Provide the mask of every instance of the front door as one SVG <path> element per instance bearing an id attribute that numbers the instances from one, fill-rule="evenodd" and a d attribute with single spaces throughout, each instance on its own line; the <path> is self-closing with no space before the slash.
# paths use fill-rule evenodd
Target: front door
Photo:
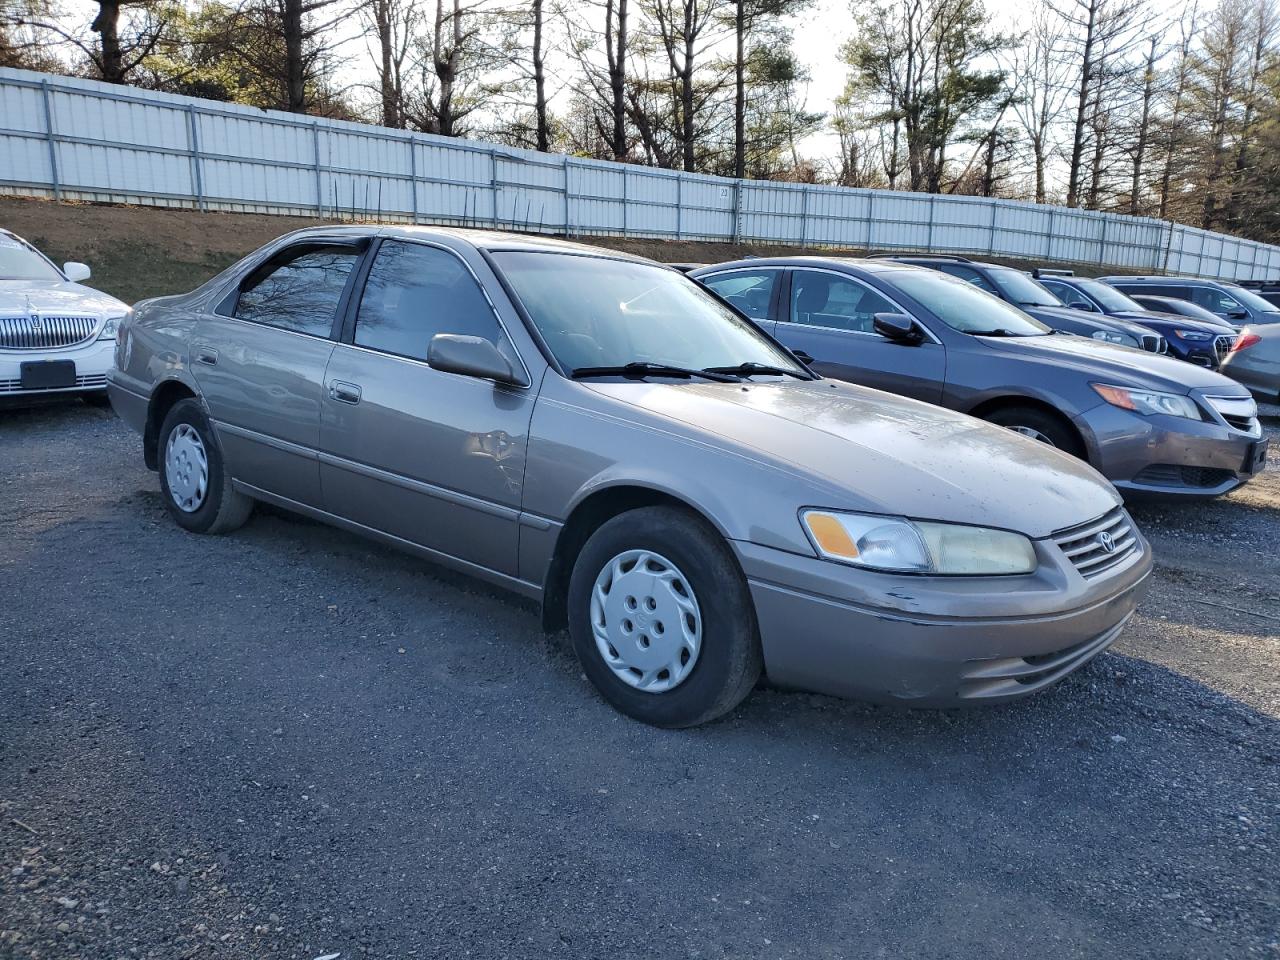
<path id="1" fill-rule="evenodd" d="M 335 348 L 327 368 L 320 434 L 322 484 L 326 509 L 336 515 L 440 553 L 513 576 L 517 573 L 518 522 L 529 426 L 535 391 L 438 371 L 425 363 L 431 337 L 442 333 L 480 336 L 497 343 L 518 371 L 524 369 L 482 289 L 461 258 L 445 248 L 413 241 L 385 240 L 377 249 L 350 331 Z"/>
<path id="2" fill-rule="evenodd" d="M 314 508 L 321 505 L 317 451 L 319 433 L 323 377 L 335 342 L 331 338 L 335 317 L 362 251 L 357 247 L 310 243 L 283 249 L 249 275 L 216 312 L 200 317 L 191 346 L 190 361 L 232 477 L 256 488 Z"/>
<path id="3" fill-rule="evenodd" d="M 819 374 L 935 403 L 941 402 L 945 372 L 945 348 L 931 339 L 916 346 L 892 341 L 873 331 L 875 313 L 906 313 L 882 294 L 856 279 L 826 270 L 798 269 L 791 271 L 789 300 L 774 335 L 793 352 L 813 357 L 810 366 Z"/>

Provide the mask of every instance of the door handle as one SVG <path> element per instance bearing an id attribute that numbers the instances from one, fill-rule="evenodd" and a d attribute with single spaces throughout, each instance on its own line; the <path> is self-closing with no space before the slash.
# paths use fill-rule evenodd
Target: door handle
<path id="1" fill-rule="evenodd" d="M 361 399 L 361 389 L 359 385 L 337 380 L 332 380 L 329 385 L 329 396 L 336 401 L 351 404 L 358 404 Z"/>
<path id="2" fill-rule="evenodd" d="M 792 350 L 793 355 L 803 363 L 807 365 L 815 362 L 813 357 L 806 352 L 801 350 Z"/>
<path id="3" fill-rule="evenodd" d="M 196 349 L 196 362 L 207 365 L 216 365 L 218 358 L 218 352 L 214 349 L 209 347 L 199 346 Z"/>

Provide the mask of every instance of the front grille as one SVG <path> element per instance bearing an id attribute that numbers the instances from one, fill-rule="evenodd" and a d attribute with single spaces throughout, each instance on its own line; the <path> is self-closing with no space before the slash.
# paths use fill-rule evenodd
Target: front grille
<path id="1" fill-rule="evenodd" d="M 1257 406 L 1255 401 L 1248 397 L 1218 397 L 1208 396 L 1204 399 L 1223 419 L 1231 428 L 1253 435 L 1260 435 L 1260 426 L 1256 418 Z"/>
<path id="2" fill-rule="evenodd" d="M 1235 337 L 1227 335 L 1220 335 L 1215 338 L 1214 343 L 1214 347 L 1215 353 L 1219 361 L 1223 360 L 1230 351 L 1235 341 Z"/>
<path id="3" fill-rule="evenodd" d="M 1146 334 L 1141 337 L 1141 345 L 1144 350 L 1160 354 L 1167 353 L 1168 347 L 1166 339 L 1162 336 L 1157 334 Z"/>
<path id="4" fill-rule="evenodd" d="M 85 390 L 94 389 L 103 389 L 107 386 L 105 374 L 94 374 L 76 376 L 76 387 L 67 389 Z M 21 380 L 17 379 L 0 380 L 0 395 L 22 392 Z M 56 390 L 47 392 L 59 392 Z"/>
<path id="5" fill-rule="evenodd" d="M 1145 468 L 1134 477 L 1134 482 L 1149 486 L 1175 488 L 1208 488 L 1215 487 L 1235 477 L 1233 471 L 1225 469 L 1166 464 L 1154 464 Z"/>
<path id="6" fill-rule="evenodd" d="M 1097 636 L 1059 650 L 1039 655 L 968 661 L 962 675 L 959 694 L 964 699 L 1002 698 L 1027 693 L 1054 683 L 1085 664 L 1110 646 L 1133 614 L 1129 613 L 1114 626 Z"/>
<path id="7" fill-rule="evenodd" d="M 1086 578 L 1092 578 L 1115 566 L 1139 549 L 1136 531 L 1123 508 L 1117 507 L 1096 520 L 1055 533 L 1053 539 L 1073 566 Z"/>
<path id="8" fill-rule="evenodd" d="M 97 324 L 96 318 L 71 316 L 41 316 L 35 317 L 26 316 L 0 317 L 0 349 L 37 350 L 73 346 L 87 341 L 92 337 Z"/>

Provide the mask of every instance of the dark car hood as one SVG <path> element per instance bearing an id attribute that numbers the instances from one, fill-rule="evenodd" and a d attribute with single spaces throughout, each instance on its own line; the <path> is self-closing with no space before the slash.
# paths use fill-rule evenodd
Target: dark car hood
<path id="1" fill-rule="evenodd" d="M 1053 328 L 1058 329 L 1058 322 L 1063 321 L 1086 326 L 1095 330 L 1122 333 L 1139 340 L 1148 330 L 1137 323 L 1114 315 L 1105 315 L 1062 307 L 1019 307 L 1025 312 Z"/>
<path id="2" fill-rule="evenodd" d="M 1069 367 L 1088 377 L 1090 381 L 1182 394 L 1195 390 L 1210 390 L 1215 395 L 1226 396 L 1243 395 L 1248 392 L 1231 380 L 1208 369 L 1166 356 L 1081 337 L 1046 335 L 1047 336 L 1006 338 L 983 337 L 978 339 L 991 349 L 1006 354 L 1050 363 L 1057 367 Z"/>
<path id="3" fill-rule="evenodd" d="M 824 496 L 821 505 L 1016 530 L 1033 537 L 1044 537 L 1057 530 L 1098 517 L 1120 501 L 1112 486 L 1084 462 L 1006 429 L 936 406 L 840 381 L 731 383 L 727 384 L 592 383 L 589 389 L 651 416 L 665 433 L 677 422 L 705 443 L 751 453 L 752 458 L 769 461 L 823 488 L 842 491 L 835 502 Z"/>
<path id="4" fill-rule="evenodd" d="M 1180 315 L 1150 311 L 1122 311 L 1107 316 L 1124 320 L 1163 331 L 1169 329 L 1180 329 L 1208 333 L 1214 335 L 1234 335 L 1236 329 L 1225 322 L 1213 324 Z"/>

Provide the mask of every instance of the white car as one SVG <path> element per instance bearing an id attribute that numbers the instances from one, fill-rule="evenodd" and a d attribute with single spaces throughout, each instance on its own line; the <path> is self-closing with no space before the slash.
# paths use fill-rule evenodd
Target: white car
<path id="1" fill-rule="evenodd" d="M 0 229 L 0 402 L 9 398 L 81 393 L 88 399 L 105 398 L 106 374 L 113 364 L 115 330 L 130 308 L 124 302 L 79 283 L 91 276 L 88 265 L 68 261 L 61 270 L 31 245 L 9 231 Z"/>

